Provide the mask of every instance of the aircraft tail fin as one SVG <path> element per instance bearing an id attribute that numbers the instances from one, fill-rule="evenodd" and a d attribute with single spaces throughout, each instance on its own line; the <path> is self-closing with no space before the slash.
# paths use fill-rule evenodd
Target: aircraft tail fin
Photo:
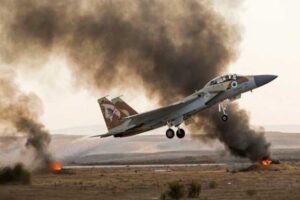
<path id="1" fill-rule="evenodd" d="M 121 112 L 126 117 L 138 114 L 139 113 L 135 110 L 119 97 L 115 97 L 117 98 L 112 99 L 112 102 Z"/>
<path id="2" fill-rule="evenodd" d="M 109 130 L 115 127 L 116 127 L 122 123 L 122 118 L 123 120 L 124 116 L 117 107 L 116 105 L 115 105 L 105 97 L 98 99 L 98 102 L 102 112 L 106 125 L 108 129 Z"/>

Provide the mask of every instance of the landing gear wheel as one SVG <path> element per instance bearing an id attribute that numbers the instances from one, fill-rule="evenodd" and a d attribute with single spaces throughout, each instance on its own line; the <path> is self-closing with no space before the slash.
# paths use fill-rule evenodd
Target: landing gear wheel
<path id="1" fill-rule="evenodd" d="M 176 136 L 181 139 L 185 136 L 185 133 L 184 129 L 179 128 L 176 132 Z"/>
<path id="2" fill-rule="evenodd" d="M 222 115 L 222 119 L 221 117 L 222 121 L 226 122 L 228 120 L 228 116 L 226 115 Z"/>
<path id="3" fill-rule="evenodd" d="M 171 139 L 175 136 L 174 129 L 173 131 L 170 127 L 166 132 L 166 137 L 170 139 Z"/>

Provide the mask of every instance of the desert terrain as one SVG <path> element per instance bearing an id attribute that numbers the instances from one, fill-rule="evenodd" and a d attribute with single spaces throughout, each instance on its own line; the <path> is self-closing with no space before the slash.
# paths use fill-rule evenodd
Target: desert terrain
<path id="1" fill-rule="evenodd" d="M 167 191 L 169 182 L 177 181 L 186 186 L 193 181 L 201 184 L 201 191 L 198 199 L 273 199 L 300 199 L 300 138 L 298 134 L 273 132 L 265 134 L 271 145 L 271 151 L 272 157 L 281 161 L 279 165 L 262 166 L 257 163 L 252 163 L 248 160 L 234 157 L 227 153 L 222 144 L 215 142 L 209 144 L 200 142 L 188 137 L 182 140 L 177 139 L 169 140 L 162 135 L 144 135 L 122 139 L 122 140 L 113 138 L 102 140 L 81 136 L 54 135 L 52 139 L 51 150 L 56 159 L 63 163 L 63 169 L 58 172 L 33 172 L 30 185 L 18 185 L 12 184 L 0 186 L 0 199 L 3 200 L 76 199 L 160 199 L 162 194 Z M 1 140 L 0 146 L 2 150 L 0 154 L 1 162 L 8 158 L 8 153 L 18 154 L 17 146 L 22 145 L 22 139 L 14 140 L 14 144 L 7 147 L 5 142 L 12 139 Z"/>
<path id="2" fill-rule="evenodd" d="M 300 198 L 300 167 L 299 163 L 291 163 L 287 164 L 275 165 L 264 168 L 264 167 L 252 171 L 233 173 L 229 171 L 227 166 L 208 166 L 204 167 L 200 166 L 188 167 L 153 167 L 137 168 L 133 167 L 117 168 L 110 168 L 68 169 L 63 172 L 54 174 L 34 174 L 32 184 L 28 186 L 16 185 L 8 185 L 0 187 L 1 200 L 11 200 L 16 199 L 31 200 L 46 199 L 44 200 L 65 199 L 117 199 L 160 199 L 160 195 L 166 190 L 169 182 L 174 181 L 179 181 L 186 185 L 192 181 L 196 181 L 200 183 L 202 187 L 200 194 L 199 199 L 213 200 L 220 199 L 226 200 L 227 199 L 270 199 L 277 200 L 288 199 L 295 200 Z M 210 186 L 213 182 L 214 186 Z"/>

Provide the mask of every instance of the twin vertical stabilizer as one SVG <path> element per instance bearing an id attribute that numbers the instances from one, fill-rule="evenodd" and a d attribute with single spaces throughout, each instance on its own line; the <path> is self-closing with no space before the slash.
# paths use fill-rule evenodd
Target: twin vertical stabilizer
<path id="1" fill-rule="evenodd" d="M 106 125 L 108 129 L 109 130 L 115 127 L 116 127 L 122 123 L 124 118 L 127 117 L 137 114 L 139 114 L 131 107 L 119 97 L 112 99 L 111 101 L 109 100 L 105 97 L 102 98 L 98 99 L 98 102 L 100 106 Z"/>

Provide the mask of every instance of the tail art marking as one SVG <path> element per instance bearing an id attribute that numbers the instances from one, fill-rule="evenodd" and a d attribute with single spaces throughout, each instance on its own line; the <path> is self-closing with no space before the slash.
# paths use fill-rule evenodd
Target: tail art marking
<path id="1" fill-rule="evenodd" d="M 114 128 L 120 125 L 124 122 L 123 119 L 129 116 L 131 116 L 136 114 L 138 113 L 119 97 L 115 98 L 111 101 L 109 100 L 105 97 L 98 99 L 98 102 L 100 106 L 106 125 L 108 129 L 109 130 Z"/>
<path id="2" fill-rule="evenodd" d="M 104 109 L 104 116 L 105 118 L 110 120 L 111 123 L 112 121 L 114 116 L 117 116 L 119 120 L 121 118 L 121 114 L 119 110 L 117 110 L 115 106 L 110 104 L 103 103 L 102 105 Z"/>
<path id="3" fill-rule="evenodd" d="M 110 101 L 105 97 L 98 99 L 98 102 L 102 112 L 106 125 L 108 129 L 109 130 L 115 127 L 116 127 L 122 123 L 122 118 L 124 118 L 122 114 L 118 108 Z"/>
<path id="4" fill-rule="evenodd" d="M 127 117 L 132 115 L 139 114 L 131 107 L 119 97 L 115 97 L 117 98 L 112 99 L 112 103 L 116 106 L 118 110 L 120 110 L 125 117 Z"/>

